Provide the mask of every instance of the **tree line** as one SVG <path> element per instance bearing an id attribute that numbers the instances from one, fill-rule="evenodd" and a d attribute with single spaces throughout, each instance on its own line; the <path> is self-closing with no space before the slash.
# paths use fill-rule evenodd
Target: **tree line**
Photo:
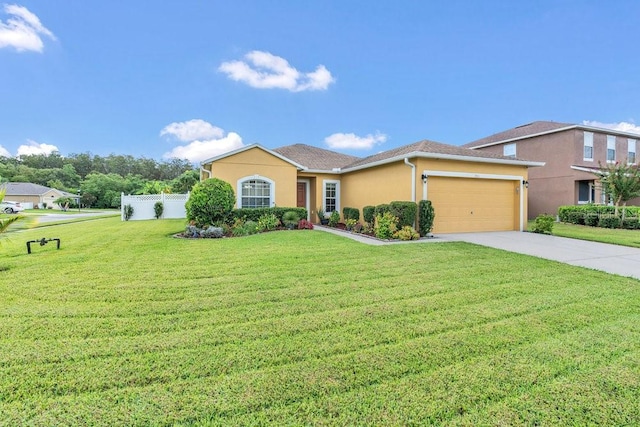
<path id="1" fill-rule="evenodd" d="M 128 155 L 111 154 L 107 156 L 94 155 L 89 152 L 64 156 L 57 152 L 49 154 L 25 155 L 18 157 L 0 157 L 0 182 L 29 182 L 81 195 L 81 202 L 84 206 L 102 208 L 116 208 L 120 206 L 120 194 L 157 194 L 161 192 L 170 193 L 187 193 L 199 180 L 199 171 L 188 160 L 176 158 L 161 162 L 144 157 L 138 158 Z"/>

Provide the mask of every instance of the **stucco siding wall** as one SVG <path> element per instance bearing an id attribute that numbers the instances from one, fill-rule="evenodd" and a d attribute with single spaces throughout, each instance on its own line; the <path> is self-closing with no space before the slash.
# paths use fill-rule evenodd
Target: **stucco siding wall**
<path id="1" fill-rule="evenodd" d="M 342 175 L 342 207 L 359 208 L 361 216 L 363 207 L 369 205 L 376 205 L 386 203 L 393 201 L 411 201 L 411 183 L 412 169 L 401 161 L 396 163 L 389 164 L 357 171 Z"/>
<path id="2" fill-rule="evenodd" d="M 275 185 L 275 205 L 283 207 L 292 207 L 296 206 L 296 193 L 297 171 L 296 167 L 258 148 L 254 148 L 216 161 L 211 165 L 212 177 L 218 178 L 230 183 L 237 194 L 237 183 L 239 179 L 249 176 L 264 177 L 274 181 Z"/>
<path id="3" fill-rule="evenodd" d="M 323 206 L 323 181 L 327 180 L 336 181 L 340 181 L 341 192 L 343 187 L 341 175 L 335 174 L 320 174 L 299 172 L 297 179 L 308 179 L 310 184 L 309 187 L 310 194 L 308 196 L 310 202 L 309 211 L 309 216 L 312 222 L 318 222 L 317 210 Z M 342 196 L 341 194 L 340 207 L 345 206 L 342 202 Z"/>
<path id="4" fill-rule="evenodd" d="M 12 201 L 22 203 L 32 203 L 36 205 L 40 203 L 40 198 L 39 196 L 17 195 L 6 195 L 4 199 L 8 201 Z"/>

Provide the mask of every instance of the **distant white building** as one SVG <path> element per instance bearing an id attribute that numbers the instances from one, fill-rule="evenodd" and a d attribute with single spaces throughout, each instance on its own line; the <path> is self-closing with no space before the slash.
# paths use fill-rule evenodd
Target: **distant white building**
<path id="1" fill-rule="evenodd" d="M 68 197 L 78 202 L 78 195 L 37 184 L 20 182 L 0 183 L 0 189 L 6 189 L 5 200 L 19 202 L 27 208 L 33 207 L 37 205 L 40 208 L 51 207 L 55 209 L 61 209 L 54 201 L 62 197 Z"/>

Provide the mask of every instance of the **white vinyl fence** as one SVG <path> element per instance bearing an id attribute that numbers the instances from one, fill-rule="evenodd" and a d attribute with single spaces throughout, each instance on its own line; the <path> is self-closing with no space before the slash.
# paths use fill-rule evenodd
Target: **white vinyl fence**
<path id="1" fill-rule="evenodd" d="M 133 209 L 133 214 L 129 220 L 142 220 L 155 219 L 155 213 L 154 206 L 157 201 L 163 203 L 163 215 L 159 218 L 186 218 L 186 213 L 185 204 L 189 197 L 189 193 L 185 194 L 163 194 L 165 193 L 150 195 L 126 195 L 121 192 L 121 218 L 124 222 L 124 207 L 129 204 Z"/>

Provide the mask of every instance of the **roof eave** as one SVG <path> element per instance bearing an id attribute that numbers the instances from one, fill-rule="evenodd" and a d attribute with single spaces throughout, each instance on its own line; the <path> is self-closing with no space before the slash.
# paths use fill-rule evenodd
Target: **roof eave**
<path id="1" fill-rule="evenodd" d="M 540 167 L 545 165 L 545 162 L 539 162 L 519 160 L 501 159 L 485 157 L 465 156 L 461 155 L 445 154 L 422 152 L 413 152 L 402 155 L 400 155 L 374 162 L 350 168 L 344 168 L 342 172 L 346 173 L 378 166 L 399 161 L 401 161 L 406 158 L 426 158 L 437 159 L 454 160 L 470 162 L 485 163 L 502 164 L 523 166 L 532 167 Z"/>
<path id="2" fill-rule="evenodd" d="M 306 167 L 276 152 L 268 149 L 264 147 L 259 144 L 253 144 L 228 152 L 222 154 L 205 160 L 200 163 L 201 166 L 207 165 L 219 160 L 247 151 L 251 149 L 256 148 L 260 149 L 294 166 L 300 170 L 307 170 Z"/>
<path id="3" fill-rule="evenodd" d="M 466 148 L 473 149 L 477 149 L 506 143 L 534 137 L 541 136 L 549 134 L 561 132 L 577 128 L 580 126 L 578 124 L 569 126 L 537 133 L 524 135 L 519 137 L 510 138 L 483 144 L 471 147 L 470 146 Z"/>

